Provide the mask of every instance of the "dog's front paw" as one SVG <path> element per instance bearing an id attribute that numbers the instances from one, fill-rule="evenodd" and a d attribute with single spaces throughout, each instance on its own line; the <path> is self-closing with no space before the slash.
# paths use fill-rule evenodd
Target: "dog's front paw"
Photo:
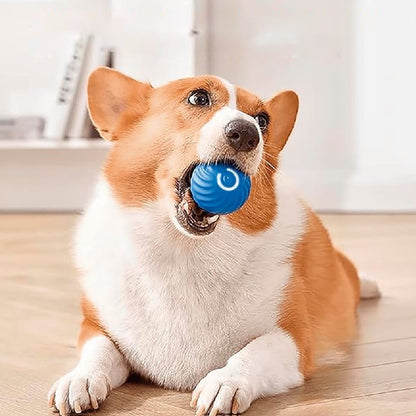
<path id="1" fill-rule="evenodd" d="M 213 370 L 204 378 L 199 383 L 196 387 L 192 395 L 191 406 L 196 408 L 196 416 L 206 415 L 213 416 L 219 414 L 237 414 L 242 413 L 247 410 L 254 398 L 254 394 L 249 381 L 245 376 L 237 374 L 232 374 L 230 370 L 225 367 L 224 368 Z"/>
<path id="2" fill-rule="evenodd" d="M 49 392 L 48 398 L 49 406 L 56 408 L 62 416 L 72 413 L 81 413 L 84 411 L 92 409 L 98 409 L 100 403 L 104 401 L 108 395 L 111 389 L 108 377 L 104 374 L 99 372 L 92 374 L 86 374 L 79 371 L 75 370 L 62 377 L 54 384 Z"/>

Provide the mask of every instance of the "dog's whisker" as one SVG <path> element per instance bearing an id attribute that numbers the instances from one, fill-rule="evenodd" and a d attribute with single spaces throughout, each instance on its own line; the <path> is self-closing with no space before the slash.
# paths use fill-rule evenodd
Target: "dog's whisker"
<path id="1" fill-rule="evenodd" d="M 275 171 L 277 171 L 277 168 L 270 163 L 269 161 L 265 160 L 266 165 L 271 168 Z"/>

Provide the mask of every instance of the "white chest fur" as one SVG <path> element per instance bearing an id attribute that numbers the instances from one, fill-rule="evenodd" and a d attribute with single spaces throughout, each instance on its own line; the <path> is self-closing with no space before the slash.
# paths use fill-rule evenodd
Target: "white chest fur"
<path id="1" fill-rule="evenodd" d="M 170 221 L 161 200 L 143 208 L 133 210 L 120 207 L 114 199 L 107 184 L 102 180 L 97 188 L 96 194 L 81 223 L 76 237 L 76 254 L 78 265 L 83 272 L 82 284 L 87 297 L 97 309 L 102 322 L 135 370 L 141 374 L 164 386 L 180 389 L 191 388 L 212 369 L 223 366 L 229 357 L 254 338 L 271 330 L 276 325 L 282 292 L 291 274 L 290 261 L 291 250 L 302 235 L 304 219 L 303 207 L 285 181 L 278 175 L 277 180 L 279 214 L 272 228 L 255 236 L 248 236 L 234 228 L 223 217 L 214 233 L 202 239 L 193 239 L 180 234 Z"/>

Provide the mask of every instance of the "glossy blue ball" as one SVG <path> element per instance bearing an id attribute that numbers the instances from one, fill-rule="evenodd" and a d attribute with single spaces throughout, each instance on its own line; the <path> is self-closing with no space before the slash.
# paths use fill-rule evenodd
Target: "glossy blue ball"
<path id="1" fill-rule="evenodd" d="M 212 214 L 227 214 L 237 210 L 247 201 L 251 187 L 251 178 L 239 170 L 226 164 L 201 164 L 196 166 L 191 177 L 191 190 L 193 198 L 199 207 Z"/>

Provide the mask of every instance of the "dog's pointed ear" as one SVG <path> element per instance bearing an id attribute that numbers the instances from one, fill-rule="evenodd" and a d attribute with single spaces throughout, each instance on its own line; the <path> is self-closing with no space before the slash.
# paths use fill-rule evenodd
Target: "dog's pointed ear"
<path id="1" fill-rule="evenodd" d="M 104 67 L 100 67 L 93 71 L 89 77 L 87 90 L 88 92 L 88 107 L 91 120 L 103 138 L 113 141 L 118 139 L 121 135 L 131 127 L 131 124 L 140 119 L 147 110 L 149 98 L 152 88 L 150 84 L 139 82 L 112 69 Z"/>
<path id="2" fill-rule="evenodd" d="M 266 103 L 266 109 L 270 116 L 269 137 L 267 141 L 268 152 L 275 156 L 283 149 L 292 130 L 295 122 L 298 110 L 299 102 L 297 94 L 292 91 L 284 91 L 275 96 Z"/>

